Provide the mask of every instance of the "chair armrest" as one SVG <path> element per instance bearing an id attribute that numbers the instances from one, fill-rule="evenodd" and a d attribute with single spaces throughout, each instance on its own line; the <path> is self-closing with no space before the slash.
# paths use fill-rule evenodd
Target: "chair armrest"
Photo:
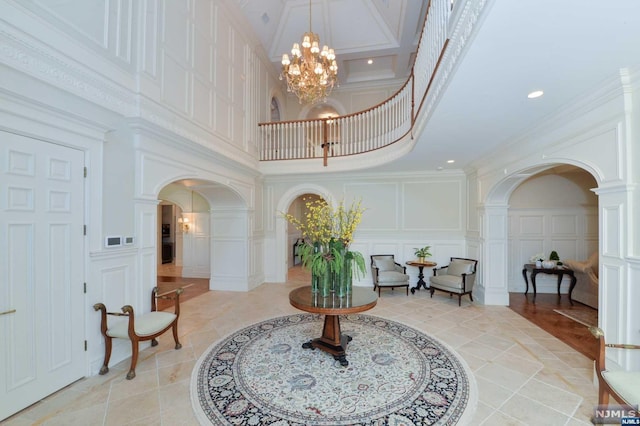
<path id="1" fill-rule="evenodd" d="M 175 300 L 175 314 L 179 315 L 180 306 L 179 305 L 179 299 L 180 295 L 184 292 L 184 288 L 193 285 L 189 283 L 189 285 L 172 290 L 162 293 L 158 294 L 158 287 L 154 287 L 152 291 L 151 298 L 151 311 L 157 311 L 157 307 L 156 303 L 157 299 L 171 300 Z"/>
<path id="2" fill-rule="evenodd" d="M 396 262 L 394 262 L 395 267 L 395 271 L 405 273 L 406 275 L 406 266 L 404 266 Z"/>
<path id="3" fill-rule="evenodd" d="M 433 268 L 433 276 L 442 275 L 446 275 L 448 271 L 447 270 L 449 266 L 450 265 L 445 265 L 445 266 Z"/>
<path id="4" fill-rule="evenodd" d="M 476 277 L 476 273 L 474 272 L 475 273 L 467 274 L 465 273 L 461 275 L 464 289 L 465 291 L 474 287 Z"/>
<path id="5" fill-rule="evenodd" d="M 372 274 L 373 282 L 376 283 L 378 282 L 379 270 L 379 269 L 377 266 L 373 265 L 371 265 Z"/>

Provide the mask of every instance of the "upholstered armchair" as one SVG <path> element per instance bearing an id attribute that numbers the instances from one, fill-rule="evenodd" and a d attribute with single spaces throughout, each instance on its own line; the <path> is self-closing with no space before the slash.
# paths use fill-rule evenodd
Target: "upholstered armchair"
<path id="1" fill-rule="evenodd" d="M 443 291 L 449 293 L 450 295 L 457 294 L 459 301 L 459 306 L 461 306 L 461 297 L 467 293 L 473 302 L 472 293 L 473 287 L 475 283 L 477 265 L 478 261 L 473 259 L 451 257 L 449 265 L 433 269 L 434 275 L 430 279 L 430 294 L 432 298 L 435 290 Z"/>
<path id="2" fill-rule="evenodd" d="M 563 264 L 567 267 L 573 270 L 576 278 L 576 285 L 572 293 L 572 300 L 580 302 L 593 308 L 598 309 L 599 261 L 599 254 L 596 250 L 586 261 L 568 260 L 563 260 Z"/>
<path id="3" fill-rule="evenodd" d="M 378 289 L 378 294 L 380 297 L 380 291 L 383 287 L 387 288 L 404 287 L 406 288 L 406 293 L 408 296 L 409 284 L 409 277 L 406 273 L 406 269 L 407 268 L 394 261 L 394 255 L 371 255 L 371 268 L 374 287 L 373 290 Z"/>

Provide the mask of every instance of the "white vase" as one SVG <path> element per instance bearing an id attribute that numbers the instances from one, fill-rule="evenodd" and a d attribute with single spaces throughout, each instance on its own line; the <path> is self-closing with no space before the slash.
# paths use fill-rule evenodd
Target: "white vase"
<path id="1" fill-rule="evenodd" d="M 542 267 L 546 269 L 552 269 L 556 266 L 556 262 L 554 261 L 549 260 L 547 261 L 543 261 L 542 263 Z"/>
<path id="2" fill-rule="evenodd" d="M 535 263 L 536 268 L 542 268 L 542 261 L 538 260 Z"/>

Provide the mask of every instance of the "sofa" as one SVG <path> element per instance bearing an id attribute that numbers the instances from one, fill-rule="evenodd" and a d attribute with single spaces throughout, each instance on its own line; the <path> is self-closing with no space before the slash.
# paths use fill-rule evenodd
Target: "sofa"
<path id="1" fill-rule="evenodd" d="M 572 300 L 577 301 L 594 308 L 598 310 L 598 290 L 599 256 L 598 252 L 594 252 L 586 261 L 568 260 L 563 260 L 563 264 L 574 271 L 576 279 L 576 285 L 572 294 Z"/>

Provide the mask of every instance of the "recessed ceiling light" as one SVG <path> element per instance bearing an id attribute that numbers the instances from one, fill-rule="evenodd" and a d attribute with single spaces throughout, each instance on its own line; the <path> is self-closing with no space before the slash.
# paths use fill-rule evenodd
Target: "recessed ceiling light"
<path id="1" fill-rule="evenodd" d="M 447 160 L 447 164 L 448 162 L 450 164 L 455 162 L 455 160 Z"/>
<path id="2" fill-rule="evenodd" d="M 537 91 L 530 92 L 527 96 L 530 99 L 532 99 L 540 97 L 545 93 L 541 90 L 537 90 Z"/>
<path id="3" fill-rule="evenodd" d="M 368 59 L 367 63 L 370 64 L 374 63 L 373 62 L 373 60 L 372 59 Z"/>

